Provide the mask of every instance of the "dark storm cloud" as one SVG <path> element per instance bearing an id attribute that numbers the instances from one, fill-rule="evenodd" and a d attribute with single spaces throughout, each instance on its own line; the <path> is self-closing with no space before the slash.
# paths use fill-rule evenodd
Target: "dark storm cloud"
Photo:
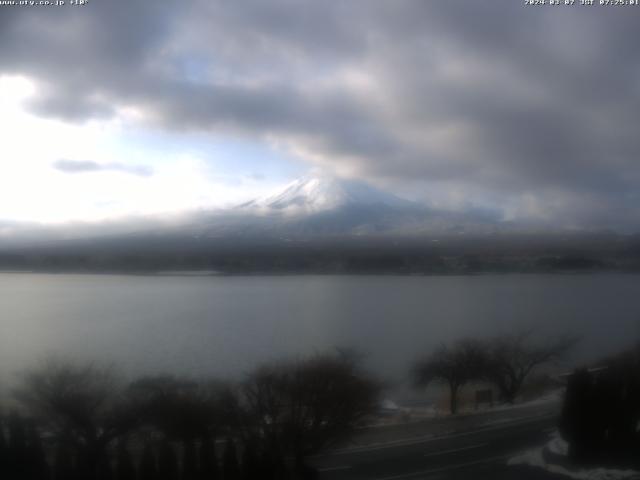
<path id="1" fill-rule="evenodd" d="M 82 173 L 112 171 L 119 172 L 145 177 L 150 176 L 154 173 L 150 167 L 142 165 L 126 165 L 119 163 L 99 163 L 91 161 L 81 161 L 65 159 L 60 159 L 53 163 L 53 167 L 60 172 L 72 174 Z"/>
<path id="2" fill-rule="evenodd" d="M 159 128 L 193 130 L 274 139 L 330 169 L 345 169 L 379 181 L 424 188 L 429 199 L 455 191 L 468 195 L 464 203 L 484 207 L 501 207 L 517 216 L 548 218 L 563 224 L 639 228 L 640 214 L 635 207 L 640 184 L 638 118 L 640 103 L 640 58 L 637 54 L 639 9 L 631 7 L 527 7 L 521 2 L 336 1 L 329 4 L 288 0 L 232 2 L 208 1 L 180 2 L 180 6 L 113 0 L 75 9 L 4 9 L 0 18 L 0 72 L 25 74 L 38 82 L 40 92 L 28 105 L 34 112 L 78 122 L 117 114 L 122 107 L 137 107 Z"/>

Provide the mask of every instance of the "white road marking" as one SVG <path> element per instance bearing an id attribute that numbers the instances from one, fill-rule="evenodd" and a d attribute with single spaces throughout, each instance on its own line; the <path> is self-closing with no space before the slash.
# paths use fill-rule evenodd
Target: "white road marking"
<path id="1" fill-rule="evenodd" d="M 367 452 L 381 450 L 432 442 L 447 439 L 473 435 L 491 431 L 507 429 L 536 422 L 545 418 L 551 418 L 556 416 L 556 414 L 544 414 L 502 423 L 499 425 L 482 427 L 464 432 L 440 435 L 435 435 L 431 434 L 420 437 L 391 441 L 386 443 L 357 447 L 349 447 L 328 452 L 314 456 L 314 458 L 320 458 L 341 455 L 346 455 L 354 453 Z"/>
<path id="2" fill-rule="evenodd" d="M 426 454 L 425 457 L 431 457 L 435 456 L 448 454 L 478 448 L 488 445 L 488 443 L 481 443 L 483 444 L 479 444 L 453 449 L 447 450 Z"/>
<path id="3" fill-rule="evenodd" d="M 333 467 L 329 467 L 323 468 L 318 469 L 318 471 L 323 472 L 335 471 L 351 469 L 353 467 L 349 466 L 337 466 Z"/>

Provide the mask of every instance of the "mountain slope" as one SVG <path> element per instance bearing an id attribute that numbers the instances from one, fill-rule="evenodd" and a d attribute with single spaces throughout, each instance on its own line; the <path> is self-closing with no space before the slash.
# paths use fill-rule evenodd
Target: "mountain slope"
<path id="1" fill-rule="evenodd" d="M 282 237 L 328 235 L 390 235 L 489 233 L 494 232 L 500 222 L 485 213 L 481 217 L 477 211 L 455 212 L 436 210 L 402 198 L 359 181 L 335 179 L 328 177 L 305 177 L 290 183 L 281 191 L 269 196 L 248 202 L 233 210 L 234 224 L 244 227 L 246 233 L 256 231 L 257 225 L 263 233 L 271 232 Z"/>
<path id="2" fill-rule="evenodd" d="M 126 249 L 127 245 L 155 245 L 170 250 L 184 250 L 220 242 L 258 244 L 267 241 L 309 241 L 343 237 L 392 236 L 455 235 L 492 233 L 506 226 L 496 219 L 473 211 L 463 212 L 451 212 L 433 209 L 383 191 L 362 182 L 324 177 L 304 177 L 291 183 L 276 193 L 224 211 L 192 212 L 169 222 L 158 219 L 116 222 L 92 226 L 73 225 L 35 229 L 22 228 L 22 235 L 13 234 L 4 240 L 0 229 L 0 246 L 61 245 L 79 241 L 85 244 L 121 245 L 118 249 Z"/>
<path id="3" fill-rule="evenodd" d="M 415 207 L 413 203 L 386 192 L 382 191 L 362 182 L 347 180 L 340 180 L 327 177 L 304 177 L 289 184 L 281 191 L 275 194 L 248 202 L 240 206 L 241 210 L 247 211 L 254 210 L 265 212 L 279 212 L 303 214 L 309 214 L 351 207 L 377 206 L 398 208 Z"/>

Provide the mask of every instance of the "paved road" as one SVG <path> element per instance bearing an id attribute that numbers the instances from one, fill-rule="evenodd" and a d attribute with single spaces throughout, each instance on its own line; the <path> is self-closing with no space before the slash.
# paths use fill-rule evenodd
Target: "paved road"
<path id="1" fill-rule="evenodd" d="M 438 479 L 516 479 L 521 480 L 558 478 L 538 470 L 525 467 L 506 466 L 508 458 L 525 449 L 543 444 L 555 428 L 557 414 L 547 411 L 526 419 L 508 420 L 503 423 L 476 428 L 469 431 L 434 437 L 411 438 L 384 445 L 347 449 L 313 459 L 313 463 L 320 469 L 320 480 L 401 480 Z"/>

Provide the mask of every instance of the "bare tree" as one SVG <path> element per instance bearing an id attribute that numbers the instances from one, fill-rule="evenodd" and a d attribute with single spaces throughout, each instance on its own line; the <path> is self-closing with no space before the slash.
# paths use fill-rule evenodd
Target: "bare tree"
<path id="1" fill-rule="evenodd" d="M 179 378 L 169 375 L 161 375 L 141 378 L 131 383 L 127 389 L 127 398 L 134 409 L 138 411 L 141 422 L 157 428 L 169 438 L 186 442 L 208 437 L 214 437 L 229 425 L 235 400 L 226 384 L 217 381 L 203 382 Z"/>
<path id="2" fill-rule="evenodd" d="M 2 415 L 0 413 L 0 474 L 7 474 L 7 469 L 8 455 L 7 442 L 5 438 L 4 427 L 4 420 Z"/>
<path id="3" fill-rule="evenodd" d="M 278 450 L 280 455 L 294 456 L 299 462 L 307 455 L 315 453 L 348 437 L 359 424 L 376 409 L 379 388 L 378 383 L 361 371 L 355 362 L 343 355 L 322 355 L 301 361 L 284 363 L 263 367 L 251 374 L 243 386 L 242 393 L 250 435 L 263 441 L 269 448 Z"/>
<path id="4" fill-rule="evenodd" d="M 484 362 L 484 377 L 498 388 L 501 398 L 508 403 L 514 402 L 528 376 L 538 367 L 546 363 L 560 359 L 577 341 L 576 337 L 565 336 L 549 341 L 535 341 L 533 331 L 527 331 L 516 334 L 500 336 L 488 341 L 485 354 L 486 358 Z"/>
<path id="5" fill-rule="evenodd" d="M 450 412 L 455 415 L 458 410 L 458 394 L 461 387 L 480 376 L 483 370 L 484 354 L 484 348 L 481 342 L 469 339 L 457 341 L 452 346 L 442 345 L 428 356 L 414 365 L 413 374 L 416 386 L 425 387 L 434 381 L 442 383 L 448 386 L 450 395 Z"/>
<path id="6" fill-rule="evenodd" d="M 133 458 L 124 439 L 120 439 L 117 446 L 116 455 L 116 477 L 120 480 L 135 480 L 136 476 L 136 470 L 134 464 Z"/>
<path id="7" fill-rule="evenodd" d="M 97 474 L 97 469 L 104 457 L 105 451 L 111 442 L 131 429 L 135 423 L 135 418 L 129 416 L 120 406 L 120 390 L 112 369 L 98 367 L 94 365 L 77 365 L 52 360 L 26 374 L 16 394 L 32 415 L 54 434 L 59 444 L 74 451 L 81 469 L 81 473 L 86 478 L 94 478 Z"/>
<path id="8" fill-rule="evenodd" d="M 217 381 L 202 382 L 165 375 L 140 378 L 131 384 L 127 390 L 127 397 L 138 412 L 141 423 L 163 433 L 165 437 L 163 444 L 165 453 L 161 453 L 159 460 L 161 478 L 178 478 L 177 461 L 168 440 L 182 442 L 181 478 L 194 479 L 197 475 L 198 465 L 196 443 L 208 446 L 200 449 L 200 465 L 206 466 L 209 473 L 217 471 L 215 453 L 211 445 L 215 443 L 216 436 L 227 433 L 231 427 L 237 425 L 237 401 L 230 388 L 224 383 Z"/>

